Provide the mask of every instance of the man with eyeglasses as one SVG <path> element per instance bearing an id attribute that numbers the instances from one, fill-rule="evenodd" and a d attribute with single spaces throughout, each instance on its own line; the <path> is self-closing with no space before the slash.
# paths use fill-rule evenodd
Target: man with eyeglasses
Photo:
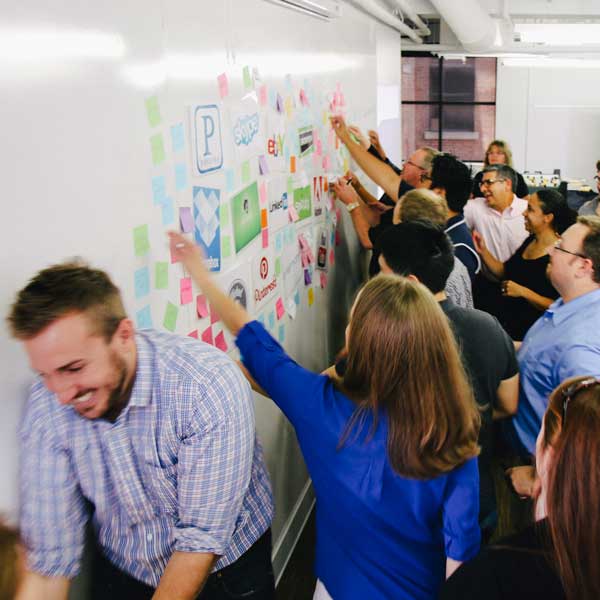
<path id="1" fill-rule="evenodd" d="M 600 159 L 596 163 L 596 175 L 594 178 L 599 194 L 594 198 L 586 202 L 579 208 L 578 213 L 583 216 L 590 215 L 600 215 Z"/>
<path id="2" fill-rule="evenodd" d="M 518 412 L 507 425 L 506 432 L 508 440 L 515 451 L 524 458 L 535 451 L 535 443 L 550 394 L 561 382 L 570 377 L 583 375 L 600 376 L 600 216 L 580 216 L 577 222 L 564 232 L 562 238 L 549 248 L 550 261 L 548 271 L 551 282 L 561 296 L 529 330 L 519 349 L 520 383 Z"/>

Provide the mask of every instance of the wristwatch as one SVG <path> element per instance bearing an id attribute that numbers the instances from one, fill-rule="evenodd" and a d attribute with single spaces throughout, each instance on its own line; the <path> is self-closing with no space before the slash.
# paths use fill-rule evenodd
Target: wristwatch
<path id="1" fill-rule="evenodd" d="M 360 206 L 360 202 L 356 201 L 352 203 L 346 205 L 347 211 L 350 213 L 354 210 Z"/>

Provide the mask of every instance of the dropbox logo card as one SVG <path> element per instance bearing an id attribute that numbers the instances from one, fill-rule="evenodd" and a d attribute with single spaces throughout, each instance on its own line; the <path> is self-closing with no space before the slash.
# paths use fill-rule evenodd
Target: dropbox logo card
<path id="1" fill-rule="evenodd" d="M 220 204 L 220 190 L 211 188 L 193 186 L 194 227 L 195 240 L 200 245 L 204 252 L 206 259 L 206 266 L 212 271 L 219 271 L 221 267 L 220 230 L 219 212 Z"/>
<path id="2" fill-rule="evenodd" d="M 223 165 L 223 150 L 221 128 L 220 112 L 218 106 L 214 104 L 208 105 L 199 105 L 192 108 L 194 135 L 194 167 L 196 174 L 201 175 L 220 169 Z"/>

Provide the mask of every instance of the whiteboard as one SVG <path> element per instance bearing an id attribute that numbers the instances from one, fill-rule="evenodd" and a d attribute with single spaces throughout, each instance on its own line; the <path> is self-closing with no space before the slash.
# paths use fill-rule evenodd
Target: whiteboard
<path id="1" fill-rule="evenodd" d="M 181 335 L 205 333 L 211 326 L 210 317 L 198 318 L 195 288 L 182 290 L 183 269 L 170 263 L 164 231 L 179 226 L 179 209 L 188 209 L 185 219 L 194 218 L 194 197 L 200 207 L 216 200 L 229 208 L 228 224 L 219 212 L 220 281 L 231 284 L 234 271 L 260 273 L 260 253 L 267 250 L 270 274 L 278 268 L 278 291 L 254 312 L 268 324 L 272 310 L 276 315 L 273 331 L 293 357 L 312 370 L 324 369 L 342 345 L 347 312 L 361 279 L 361 255 L 348 214 L 326 210 L 314 217 L 314 176 L 340 175 L 347 165 L 344 154 L 332 147 L 326 119 L 333 106 L 363 128 L 376 126 L 377 38 L 390 38 L 390 31 L 345 4 L 342 18 L 327 22 L 259 0 L 169 0 L 45 3 L 40 0 L 24 0 L 2 8 L 0 39 L 0 113 L 5 143 L 0 148 L 0 163 L 3 167 L 5 224 L 2 240 L 0 304 L 5 315 L 16 293 L 37 270 L 76 255 L 107 271 L 122 291 L 129 315 L 142 325 L 149 321 L 159 330 L 167 325 Z M 232 200 L 255 183 L 261 210 L 261 187 L 287 190 L 290 203 L 297 189 L 310 188 L 313 213 L 292 226 L 294 245 L 301 230 L 317 256 L 323 227 L 327 248 L 327 272 L 311 264 L 312 282 L 305 286 L 304 273 L 295 290 L 282 289 L 283 248 L 277 248 L 281 222 L 268 227 L 268 248 L 263 248 L 264 223 L 236 233 Z M 275 550 L 289 548 L 311 500 L 307 473 L 291 427 L 270 400 L 256 396 L 257 425 L 265 450 L 276 502 Z M 0 411 L 0 511 L 14 515 L 17 510 L 18 448 L 16 430 L 31 374 L 23 349 L 2 329 L 0 333 L 3 402 Z M 281 120 L 290 142 L 283 158 L 269 155 L 268 142 Z M 251 135 L 253 109 L 261 124 L 248 144 L 235 145 L 235 124 L 241 137 Z M 392 33 L 398 53 L 385 58 L 399 76 L 399 37 Z M 313 147 L 303 156 L 309 134 L 299 135 L 307 127 L 314 129 Z M 265 156 L 268 172 L 261 174 L 260 156 Z M 226 335 L 218 338 L 232 350 L 232 340 Z M 211 220 L 210 210 L 200 219 L 206 227 Z M 290 173 L 291 156 L 296 156 L 296 173 Z M 286 312 L 277 319 L 279 297 Z M 229 255 L 222 250 L 225 236 L 229 239 Z M 214 324 L 213 342 L 223 328 Z M 283 101 L 283 110 L 277 111 L 278 95 Z M 284 554 L 275 568 L 281 570 Z"/>

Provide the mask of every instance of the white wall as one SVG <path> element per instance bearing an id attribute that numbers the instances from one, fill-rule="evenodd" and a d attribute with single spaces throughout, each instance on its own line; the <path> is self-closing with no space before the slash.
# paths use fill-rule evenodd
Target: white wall
<path id="1" fill-rule="evenodd" d="M 600 80 L 596 69 L 532 67 L 505 67 L 499 58 L 498 70 L 496 126 L 496 136 L 509 142 L 513 151 L 516 169 L 523 170 L 551 172 L 554 168 L 560 168 L 563 178 L 589 180 L 595 173 L 595 163 L 600 157 Z"/>

